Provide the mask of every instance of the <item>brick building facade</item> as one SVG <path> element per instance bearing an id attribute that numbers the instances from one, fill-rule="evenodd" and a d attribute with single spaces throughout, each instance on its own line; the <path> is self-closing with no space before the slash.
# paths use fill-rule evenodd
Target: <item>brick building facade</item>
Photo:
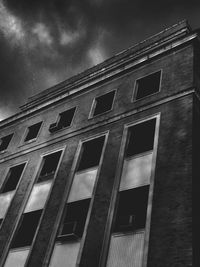
<path id="1" fill-rule="evenodd" d="M 193 31 L 187 23 L 183 21 L 158 34 L 71 78 L 28 99 L 27 103 L 21 107 L 21 112 L 0 122 L 0 266 L 11 267 L 48 267 L 71 267 L 75 266 L 88 267 L 120 267 L 124 266 L 147 267 L 192 266 L 192 169 L 198 172 L 199 137 L 199 84 L 200 47 L 198 31 Z M 196 266 L 200 266 L 197 247 L 197 258 L 195 253 Z M 198 201 L 198 187 L 194 188 L 195 195 Z M 192 152 L 196 153 L 196 160 L 192 161 Z M 198 215 L 194 224 L 198 226 Z"/>

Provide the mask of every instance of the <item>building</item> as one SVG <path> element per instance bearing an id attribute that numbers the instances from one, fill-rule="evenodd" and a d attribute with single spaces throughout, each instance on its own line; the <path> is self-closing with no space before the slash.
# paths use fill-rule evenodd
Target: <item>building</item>
<path id="1" fill-rule="evenodd" d="M 71 78 L 28 99 L 27 103 L 21 107 L 21 112 L 0 122 L 0 217 L 1 221 L 0 234 L 0 266 L 9 267 L 38 267 L 42 266 L 57 267 L 106 267 L 147 267 L 192 266 L 192 173 L 198 169 L 200 127 L 198 122 L 200 115 L 199 95 L 200 81 L 200 47 L 198 30 L 193 31 L 185 20 L 158 34 Z M 194 222 L 197 230 L 199 225 L 198 208 L 194 210 Z M 195 266 L 199 266 L 198 248 L 194 247 L 194 256 Z M 198 201 L 198 187 L 194 186 L 195 201 Z M 192 162 L 192 152 L 196 154 Z M 198 179 L 193 177 L 194 185 Z"/>

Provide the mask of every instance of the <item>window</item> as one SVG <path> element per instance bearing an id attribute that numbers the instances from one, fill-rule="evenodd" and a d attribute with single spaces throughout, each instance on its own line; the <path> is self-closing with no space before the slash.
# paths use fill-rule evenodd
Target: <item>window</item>
<path id="1" fill-rule="evenodd" d="M 44 156 L 42 164 L 42 166 L 39 177 L 37 182 L 40 182 L 45 181 L 49 179 L 51 179 L 55 172 L 57 168 L 58 164 L 61 154 L 62 151 L 57 151 L 57 152 Z"/>
<path id="2" fill-rule="evenodd" d="M 154 136 L 156 119 L 152 119 L 139 124 L 137 124 L 129 128 L 128 137 L 128 142 L 126 152 L 126 157 L 132 156 L 137 154 L 145 152 L 151 150 L 153 150 L 154 140 Z"/>
<path id="3" fill-rule="evenodd" d="M 114 232 L 120 232 L 133 231 L 145 228 L 146 216 L 147 207 L 148 199 L 149 186 L 144 186 L 132 189 L 123 191 L 119 193 L 119 202 L 117 210 L 116 219 L 115 221 Z"/>
<path id="4" fill-rule="evenodd" d="M 28 126 L 28 130 L 24 141 L 26 142 L 34 139 L 37 137 L 39 131 L 42 124 L 42 122 L 38 122 L 40 123 L 37 123 L 29 127 Z"/>
<path id="5" fill-rule="evenodd" d="M 94 105 L 93 109 L 94 107 L 93 116 L 94 116 L 104 113 L 112 109 L 113 101 L 115 93 L 115 91 L 112 91 L 108 93 L 98 97 L 95 100 Z"/>
<path id="6" fill-rule="evenodd" d="M 30 246 L 32 243 L 37 227 L 41 216 L 42 210 L 38 210 L 36 211 L 25 213 L 22 215 L 21 222 L 16 234 L 11 245 L 11 248 L 17 248 L 21 247 Z"/>
<path id="7" fill-rule="evenodd" d="M 11 135 L 8 135 L 4 137 L 3 136 L 0 140 L 0 151 L 2 151 L 6 150 L 13 136 L 13 134 L 9 134 Z"/>
<path id="8" fill-rule="evenodd" d="M 150 182 L 152 174 L 152 160 L 154 145 L 154 139 L 156 118 L 155 118 L 133 125 L 128 128 L 127 140 L 125 148 L 123 167 L 121 175 L 121 179 L 118 193 L 117 204 L 115 210 L 109 249 L 106 267 L 113 267 L 116 262 L 120 262 L 120 266 L 127 266 L 130 262 L 134 266 L 143 266 L 143 254 L 146 246 L 145 241 L 148 237 L 148 230 L 145 224 L 149 224 L 147 210 L 151 205 L 148 206 L 150 187 Z M 125 245 L 128 244 L 128 249 Z"/>
<path id="9" fill-rule="evenodd" d="M 77 239 L 82 237 L 89 207 L 90 201 L 90 199 L 86 199 L 84 200 L 78 201 L 66 204 L 66 210 L 63 222 L 62 223 L 58 239 L 65 241 L 66 240 Z"/>
<path id="10" fill-rule="evenodd" d="M 155 93 L 159 91 L 160 83 L 161 71 L 160 71 L 153 73 L 149 75 L 137 80 L 136 82 L 136 86 L 135 99 L 137 100 L 143 98 L 147 96 Z"/>
<path id="11" fill-rule="evenodd" d="M 16 189 L 18 183 L 24 169 L 25 165 L 25 163 L 18 165 L 11 168 L 10 169 L 5 182 L 3 185 L 2 190 L 1 188 L 1 193 L 5 193 Z"/>
<path id="12" fill-rule="evenodd" d="M 75 107 L 73 108 L 72 108 L 66 111 L 59 114 L 59 117 L 57 122 L 50 125 L 49 130 L 49 131 L 53 133 L 54 132 L 63 128 L 69 127 L 71 125 L 73 117 L 74 117 L 74 112 L 75 114 L 76 107 Z"/>
<path id="13" fill-rule="evenodd" d="M 99 165 L 99 163 L 101 155 L 104 142 L 105 138 L 105 136 L 100 136 L 102 137 L 99 137 L 83 143 L 81 153 L 81 157 L 78 168 L 78 171 L 85 169 L 87 169 Z"/>

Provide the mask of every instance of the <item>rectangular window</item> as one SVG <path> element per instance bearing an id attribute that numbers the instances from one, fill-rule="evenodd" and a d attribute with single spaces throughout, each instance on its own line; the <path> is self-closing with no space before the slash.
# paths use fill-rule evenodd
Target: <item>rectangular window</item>
<path id="1" fill-rule="evenodd" d="M 156 118 L 133 125 L 128 128 L 127 139 L 125 149 L 123 167 L 118 195 L 117 204 L 115 208 L 115 212 L 113 224 L 107 261 L 107 267 L 114 267 L 116 262 L 120 262 L 120 266 L 126 266 L 131 264 L 131 266 L 142 266 L 144 248 L 146 235 L 145 231 L 147 218 L 147 213 L 149 197 L 150 180 L 152 171 L 152 163 L 154 144 L 154 139 L 156 122 Z M 128 245 L 128 251 L 127 248 L 127 243 Z"/>
<path id="2" fill-rule="evenodd" d="M 102 136 L 97 138 L 84 142 L 81 150 L 81 157 L 79 162 L 77 171 L 78 171 L 94 167 L 99 165 L 99 163 L 101 155 L 104 142 L 105 138 L 105 136 Z"/>
<path id="3" fill-rule="evenodd" d="M 136 82 L 136 86 L 135 97 L 136 100 L 141 99 L 149 95 L 151 95 L 159 91 L 160 85 L 161 70 L 157 72 L 153 73 L 149 75 L 137 80 Z"/>
<path id="4" fill-rule="evenodd" d="M 2 151 L 6 150 L 13 136 L 13 134 L 9 134 L 11 135 L 8 135 L 4 137 L 3 136 L 0 140 L 0 151 Z"/>
<path id="5" fill-rule="evenodd" d="M 36 211 L 25 213 L 23 214 L 21 220 L 20 225 L 15 236 L 11 245 L 11 248 L 18 248 L 20 247 L 31 246 L 33 239 L 35 235 L 38 224 L 41 216 L 42 210 L 38 210 Z"/>
<path id="6" fill-rule="evenodd" d="M 153 120 L 149 120 L 142 123 L 137 124 L 129 128 L 128 137 L 128 141 L 126 151 L 126 157 L 132 156 L 148 151 L 153 150 L 154 140 L 155 127 L 156 119 L 151 119 Z"/>
<path id="7" fill-rule="evenodd" d="M 1 190 L 0 193 L 5 193 L 16 189 L 17 185 L 19 181 L 25 166 L 25 163 L 18 165 L 10 168 L 9 172 Z"/>
<path id="8" fill-rule="evenodd" d="M 120 192 L 118 208 L 117 209 L 116 219 L 115 221 L 114 232 L 121 232 L 134 231 L 145 228 L 146 219 L 146 215 L 148 199 L 149 186 L 143 186 L 141 187 L 140 187 Z"/>
<path id="9" fill-rule="evenodd" d="M 80 155 L 74 177 L 69 194 L 59 229 L 57 237 L 57 241 L 55 244 L 54 249 L 49 266 L 54 267 L 58 266 L 63 267 L 66 265 L 66 261 L 70 266 L 75 266 L 77 263 L 77 259 L 81 242 L 82 237 L 84 232 L 86 220 L 87 218 L 91 199 L 97 175 L 99 162 L 100 162 L 103 147 L 105 139 L 105 136 L 101 136 L 84 142 L 83 141 L 80 152 Z"/>
<path id="10" fill-rule="evenodd" d="M 62 151 L 58 151 L 51 154 L 44 156 L 42 163 L 42 167 L 40 172 L 39 177 L 37 182 L 42 182 L 50 179 L 54 177 L 53 176 L 57 168 Z"/>
<path id="11" fill-rule="evenodd" d="M 38 122 L 40 123 L 37 123 L 29 127 L 28 128 L 26 136 L 24 140 L 24 142 L 30 141 L 31 140 L 36 139 L 37 136 L 39 132 L 40 128 L 42 124 L 42 122 Z"/>
<path id="12" fill-rule="evenodd" d="M 82 237 L 89 207 L 90 201 L 90 199 L 84 199 L 86 200 L 77 201 L 70 203 L 69 202 L 66 206 L 66 210 L 63 222 L 62 223 L 58 239 L 63 241 L 67 240 L 78 239 Z"/>
<path id="13" fill-rule="evenodd" d="M 69 127 L 71 124 L 75 113 L 76 107 L 75 107 L 73 108 L 72 108 L 59 114 L 59 117 L 57 122 L 50 125 L 49 130 L 49 131 L 53 133 L 54 132 L 63 128 Z"/>
<path id="14" fill-rule="evenodd" d="M 98 116 L 96 115 L 102 114 L 112 109 L 113 102 L 115 93 L 115 91 L 112 91 L 96 98 L 95 99 L 94 105 L 93 108 L 93 116 Z"/>

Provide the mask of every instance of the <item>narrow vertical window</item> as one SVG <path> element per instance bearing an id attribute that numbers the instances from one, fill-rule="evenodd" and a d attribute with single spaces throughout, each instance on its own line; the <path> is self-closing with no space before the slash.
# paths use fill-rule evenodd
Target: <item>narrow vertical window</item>
<path id="1" fill-rule="evenodd" d="M 16 231 L 12 240 L 10 250 L 5 263 L 5 267 L 16 266 L 25 266 L 26 261 L 29 254 L 30 248 L 31 247 L 38 229 L 41 216 L 51 188 L 53 175 L 54 175 L 57 168 L 62 151 L 58 151 L 45 156 L 42 161 L 42 164 L 38 179 L 33 187 L 32 191 L 27 202 Z"/>
<path id="2" fill-rule="evenodd" d="M 10 168 L 5 180 L 0 191 L 0 219 L 4 218 L 10 204 L 15 193 L 15 189 L 16 189 L 25 167 L 25 163 L 18 165 Z"/>
<path id="3" fill-rule="evenodd" d="M 13 136 L 13 134 L 11 134 L 6 136 L 5 136 L 0 139 L 0 152 L 3 151 L 7 149 L 11 140 Z"/>
<path id="4" fill-rule="evenodd" d="M 159 91 L 160 85 L 161 70 L 157 72 L 153 73 L 147 76 L 141 78 L 136 81 L 135 96 L 135 98 L 136 100 L 141 99 L 149 95 L 151 95 Z"/>
<path id="5" fill-rule="evenodd" d="M 154 146 L 154 142 L 156 119 L 151 119 L 128 128 L 127 140 L 125 148 L 123 167 L 118 195 L 118 200 L 115 213 L 111 237 L 109 253 L 108 254 L 107 267 L 114 267 L 114 262 L 119 262 L 124 266 L 130 265 L 137 266 L 142 266 L 143 252 L 145 230 L 147 214 L 149 191 L 150 181 L 152 166 L 152 158 Z M 129 243 L 129 250 L 123 245 Z"/>
<path id="6" fill-rule="evenodd" d="M 24 141 L 25 142 L 35 139 L 36 139 L 42 124 L 42 122 L 40 122 L 33 125 L 28 127 L 27 133 L 25 138 Z"/>
<path id="7" fill-rule="evenodd" d="M 97 174 L 98 167 L 101 159 L 105 136 L 103 136 L 87 141 L 83 142 L 81 149 L 78 163 L 69 195 L 65 208 L 59 231 L 58 232 L 57 238 L 49 267 L 65 267 L 67 262 L 69 266 L 76 266 L 77 258 L 80 246 L 81 239 L 83 235 L 91 198 Z"/>

